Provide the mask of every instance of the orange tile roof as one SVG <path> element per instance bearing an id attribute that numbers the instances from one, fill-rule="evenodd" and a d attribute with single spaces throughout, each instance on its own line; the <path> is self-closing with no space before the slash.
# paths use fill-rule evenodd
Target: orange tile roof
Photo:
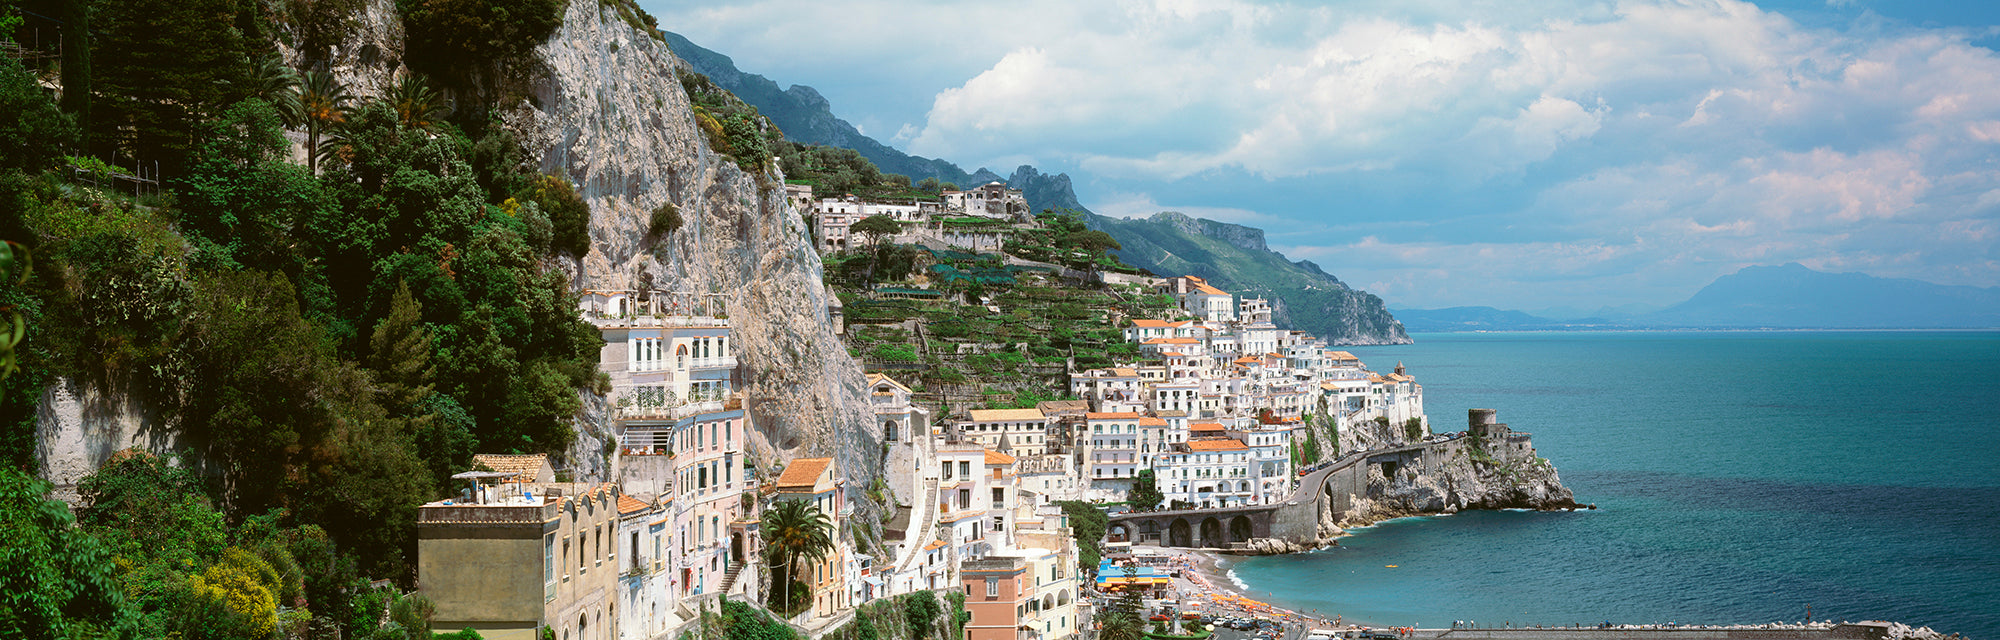
<path id="1" fill-rule="evenodd" d="M 1218 423 L 1199 423 L 1188 426 L 1190 431 L 1223 431 L 1224 427 Z"/>
<path id="2" fill-rule="evenodd" d="M 547 464 L 547 454 L 510 455 L 504 454 L 475 454 L 475 462 L 486 466 L 496 472 L 513 473 L 517 475 L 506 477 L 505 482 L 537 482 L 535 474 L 543 465 Z"/>
<path id="3" fill-rule="evenodd" d="M 1195 282 L 1195 290 L 1200 293 L 1212 295 L 1228 295 L 1227 293 L 1203 282 Z"/>
<path id="4" fill-rule="evenodd" d="M 1166 321 L 1153 319 L 1134 319 L 1131 321 L 1133 326 L 1143 328 L 1163 328 L 1173 326 Z"/>
<path id="5" fill-rule="evenodd" d="M 1346 351 L 1334 351 L 1326 354 L 1328 357 L 1341 360 L 1358 360 L 1358 358 L 1351 353 Z"/>
<path id="6" fill-rule="evenodd" d="M 1016 458 L 1008 454 L 997 452 L 989 449 L 984 451 L 984 461 L 986 465 L 1008 464 L 1012 464 L 1016 462 Z"/>
<path id="7" fill-rule="evenodd" d="M 645 510 L 651 507 L 645 503 L 629 495 L 620 494 L 617 505 L 618 511 L 622 515 L 629 514 Z"/>
<path id="8" fill-rule="evenodd" d="M 1216 439 L 1214 440 L 1192 440 L 1186 443 L 1190 451 L 1214 451 L 1247 450 L 1248 446 L 1239 441 L 1231 439 Z"/>
<path id="9" fill-rule="evenodd" d="M 930 551 L 945 547 L 946 543 L 940 540 L 929 543 L 923 549 L 926 551 Z"/>
<path id="10" fill-rule="evenodd" d="M 1150 338 L 1141 342 L 1141 344 L 1164 344 L 1168 343 L 1169 338 Z"/>
<path id="11" fill-rule="evenodd" d="M 833 458 L 803 458 L 793 460 L 785 469 L 775 484 L 780 490 L 800 488 L 809 491 L 815 486 L 819 477 L 832 463 Z"/>
<path id="12" fill-rule="evenodd" d="M 1090 420 L 1138 419 L 1142 416 L 1136 412 L 1090 412 L 1086 414 L 1086 418 Z"/>
<path id="13" fill-rule="evenodd" d="M 1140 418 L 1139 423 L 1140 426 L 1164 426 L 1169 425 L 1167 421 L 1162 418 L 1147 416 Z"/>
<path id="14" fill-rule="evenodd" d="M 1174 344 L 1199 344 L 1201 340 L 1194 338 L 1157 338 L 1155 343 Z"/>
<path id="15" fill-rule="evenodd" d="M 1161 356 L 1180 357 L 1187 357 L 1186 355 L 1180 352 L 1173 352 L 1162 352 Z"/>
<path id="16" fill-rule="evenodd" d="M 1122 377 L 1135 377 L 1138 375 L 1135 369 L 1129 368 L 1114 368 L 1112 371 L 1114 375 Z"/>
<path id="17" fill-rule="evenodd" d="M 1250 356 L 1242 356 L 1232 362 L 1236 364 L 1249 364 L 1261 362 L 1258 358 Z"/>

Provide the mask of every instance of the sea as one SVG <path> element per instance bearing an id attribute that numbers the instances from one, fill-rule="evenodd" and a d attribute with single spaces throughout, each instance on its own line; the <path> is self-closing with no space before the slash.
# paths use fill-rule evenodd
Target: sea
<path id="1" fill-rule="evenodd" d="M 1309 553 L 1233 560 L 1231 576 L 1257 598 L 1375 625 L 1446 627 L 1459 620 L 1497 626 L 1627 623 L 1721 624 L 1886 619 L 1984 640 L 2000 640 L 2000 332 L 1563 332 L 1418 334 L 1414 345 L 1349 348 L 1375 371 L 1402 363 L 1423 387 L 1426 411 L 1436 432 L 1462 430 L 1467 408 L 1491 408 L 1516 431 L 1530 432 L 1540 455 L 1553 462 L 1578 501 L 1598 506 L 1591 512 L 1500 511 L 1399 519 L 1353 530 L 1334 547 Z"/>

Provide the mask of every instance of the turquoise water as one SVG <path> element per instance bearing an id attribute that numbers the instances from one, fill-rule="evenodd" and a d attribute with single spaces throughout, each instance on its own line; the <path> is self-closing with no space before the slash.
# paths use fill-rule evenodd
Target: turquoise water
<path id="1" fill-rule="evenodd" d="M 1531 432 L 1540 454 L 1554 462 L 1579 502 L 1598 504 L 1598 511 L 1569 513 L 1485 512 L 1390 521 L 1343 539 L 1340 547 L 1302 555 L 1244 559 L 1234 569 L 1252 591 L 1278 602 L 1378 624 L 1443 626 L 1460 619 L 1486 624 L 1653 623 L 1748 623 L 1804 620 L 1808 604 L 1815 620 L 1889 619 L 1990 640 L 2000 640 L 2000 332 L 1643 332 L 1418 335 L 1416 345 L 1349 349 L 1378 371 L 1403 361 L 1426 391 L 1427 410 L 1437 431 L 1461 430 L 1467 407 L 1494 408 L 1514 430 Z"/>

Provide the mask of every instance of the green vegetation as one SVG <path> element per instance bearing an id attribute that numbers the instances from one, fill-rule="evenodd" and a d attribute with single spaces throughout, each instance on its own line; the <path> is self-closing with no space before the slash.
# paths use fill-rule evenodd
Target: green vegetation
<path id="1" fill-rule="evenodd" d="M 1108 516 L 1095 504 L 1079 501 L 1060 501 L 1057 503 L 1063 510 L 1078 546 L 1078 555 L 1081 575 L 1093 577 L 1101 559 L 1100 541 L 1104 538 L 1108 522 Z"/>
<path id="2" fill-rule="evenodd" d="M 1133 488 L 1126 500 L 1134 511 L 1149 511 L 1157 508 L 1164 499 L 1164 495 L 1158 490 L 1153 469 L 1142 469 L 1135 477 Z"/>
<path id="3" fill-rule="evenodd" d="M 1413 417 L 1406 420 L 1404 424 L 1404 433 L 1408 441 L 1416 441 L 1422 438 L 1423 432 L 1423 428 L 1422 419 L 1418 417 Z"/>
<path id="4" fill-rule="evenodd" d="M 788 182 L 813 185 L 816 197 L 837 197 L 850 194 L 874 201 L 895 201 L 938 200 L 940 190 L 947 186 L 930 177 L 913 188 L 907 176 L 884 173 L 855 150 L 830 146 L 783 142 L 778 153 L 783 159 L 782 168 Z"/>
<path id="5" fill-rule="evenodd" d="M 772 148 L 783 144 L 783 134 L 754 108 L 716 85 L 706 76 L 681 69 L 678 79 L 693 105 L 697 123 L 706 136 L 711 148 L 732 158 L 743 171 L 761 174 L 773 158 Z"/>
<path id="6" fill-rule="evenodd" d="M 763 532 L 773 588 L 782 589 L 775 597 L 767 596 L 767 600 L 778 602 L 775 610 L 785 615 L 793 615 L 810 606 L 812 587 L 796 579 L 800 561 L 818 561 L 833 550 L 832 522 L 812 501 L 789 499 L 776 501 L 767 507 L 763 520 Z"/>
<path id="7" fill-rule="evenodd" d="M 486 117 L 498 77 L 414 52 L 453 50 L 457 56 L 521 55 L 552 33 L 563 2 L 406 1 L 410 59 L 454 74 L 403 76 L 387 97 L 356 101 L 328 75 L 287 68 L 275 54 L 280 37 L 312 58 L 345 34 L 347 0 L 258 5 L 224 1 L 98 0 L 86 16 L 95 41 L 63 48 L 63 83 L 74 89 L 59 106 L 34 78 L 50 71 L 0 57 L 0 240 L 0 311 L 0 424 L 0 492 L 44 492 L 24 482 L 36 465 L 35 410 L 46 387 L 61 379 L 127 395 L 166 425 L 156 437 L 184 445 L 179 465 L 125 453 L 83 483 L 78 529 L 61 524 L 60 507 L 7 495 L 6 527 L 19 543 L 59 554 L 30 563 L 33 585 L 17 584 L 1 625 L 23 624 L 29 635 L 160 637 L 428 637 L 426 601 L 365 589 L 371 577 L 411 584 L 415 506 L 443 495 L 449 474 L 469 468 L 472 451 L 566 453 L 581 389 L 597 387 L 598 332 L 577 317 L 566 278 L 551 258 L 588 251 L 588 210 L 569 181 L 530 173 L 518 143 Z M 305 167 L 295 163 L 287 132 L 306 134 Z M 447 110 L 433 79 L 452 89 L 458 108 Z"/>

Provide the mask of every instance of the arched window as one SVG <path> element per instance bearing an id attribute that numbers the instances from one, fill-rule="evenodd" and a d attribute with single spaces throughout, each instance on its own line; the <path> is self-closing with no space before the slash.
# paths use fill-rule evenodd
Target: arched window
<path id="1" fill-rule="evenodd" d="M 890 441 L 894 441 L 898 439 L 898 423 L 894 420 L 887 420 L 884 425 L 885 440 Z"/>

